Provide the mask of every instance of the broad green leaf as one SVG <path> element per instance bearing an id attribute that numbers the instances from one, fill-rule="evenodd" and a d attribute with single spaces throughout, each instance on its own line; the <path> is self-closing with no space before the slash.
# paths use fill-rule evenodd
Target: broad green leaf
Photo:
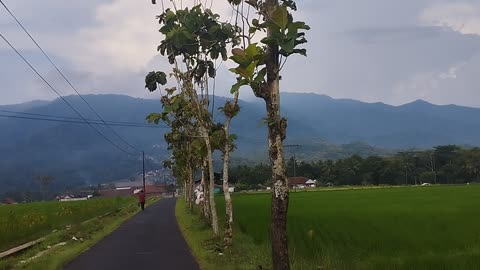
<path id="1" fill-rule="evenodd" d="M 244 59 L 246 55 L 244 51 L 245 50 L 243 50 L 239 48 L 236 48 L 232 49 L 232 54 L 235 56 L 242 57 L 240 58 Z"/>
<path id="2" fill-rule="evenodd" d="M 156 72 L 152 71 L 147 74 L 145 78 L 145 88 L 146 88 L 151 92 L 155 91 L 157 88 Z"/>
<path id="3" fill-rule="evenodd" d="M 280 49 L 282 49 L 288 53 L 291 53 L 295 47 L 295 40 L 293 39 L 288 39 L 290 40 L 285 40 L 278 45 L 282 48 Z"/>
<path id="4" fill-rule="evenodd" d="M 282 31 L 283 32 L 285 31 L 288 23 L 288 14 L 287 7 L 285 6 L 279 6 L 273 11 L 272 16 L 272 22 L 278 26 Z"/>
<path id="5" fill-rule="evenodd" d="M 237 81 L 237 83 L 233 85 L 230 92 L 233 94 L 233 93 L 237 92 L 240 88 L 240 87 L 249 84 L 247 83 L 249 82 L 244 79 Z"/>
<path id="6" fill-rule="evenodd" d="M 214 78 L 216 74 L 216 70 L 212 61 L 209 61 L 208 64 L 208 73 L 209 77 Z"/>
<path id="7" fill-rule="evenodd" d="M 161 85 L 165 85 L 167 82 L 167 77 L 165 73 L 160 71 L 158 72 L 156 72 L 156 82 Z"/>
<path id="8" fill-rule="evenodd" d="M 254 58 L 254 56 L 258 54 L 259 50 L 257 46 L 257 43 L 253 43 L 251 44 L 246 48 L 245 52 L 246 56 L 250 58 Z"/>
<path id="9" fill-rule="evenodd" d="M 267 70 L 265 66 L 264 68 L 259 71 L 255 79 L 254 80 L 254 81 L 259 83 L 264 81 L 266 74 Z"/>

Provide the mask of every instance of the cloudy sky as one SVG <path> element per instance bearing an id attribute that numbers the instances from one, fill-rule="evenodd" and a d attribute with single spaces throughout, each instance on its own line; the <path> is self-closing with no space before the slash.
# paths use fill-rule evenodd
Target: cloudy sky
<path id="1" fill-rule="evenodd" d="M 348 98 L 371 102 L 383 102 L 396 105 L 422 99 L 437 104 L 457 104 L 480 107 L 480 0 L 412 0 L 408 1 L 388 0 L 297 0 L 299 11 L 296 16 L 309 24 L 313 28 L 308 33 L 308 58 L 292 57 L 283 71 L 282 92 L 311 92 L 328 95 L 337 98 Z M 161 40 L 155 15 L 160 13 L 160 5 L 151 5 L 151 0 L 84 0 L 80 1 L 48 0 L 37 1 L 25 0 L 3 0 L 24 24 L 42 46 L 73 82 L 81 93 L 116 93 L 148 98 L 156 98 L 142 87 L 145 73 L 154 69 L 165 69 L 166 61 L 156 54 L 156 47 Z M 56 97 L 12 51 L 0 38 L 0 104 L 10 104 L 36 99 L 51 99 Z M 0 32 L 16 46 L 63 95 L 74 94 L 55 72 L 4 9 L 0 5 Z M 221 72 L 217 82 L 216 94 L 226 96 L 233 79 L 227 72 Z M 214 10 L 229 19 L 231 11 L 225 0 L 213 0 Z M 246 87 L 242 94 L 244 98 L 253 98 Z"/>

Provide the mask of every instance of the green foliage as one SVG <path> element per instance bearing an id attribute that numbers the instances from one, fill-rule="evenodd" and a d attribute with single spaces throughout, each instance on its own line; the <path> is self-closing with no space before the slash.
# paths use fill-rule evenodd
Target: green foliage
<path id="1" fill-rule="evenodd" d="M 296 161 L 296 175 L 318 180 L 320 184 L 332 183 L 336 185 L 417 185 L 424 183 L 433 183 L 445 184 L 480 182 L 480 148 L 462 149 L 455 146 L 438 146 L 434 151 L 404 152 L 391 156 L 380 157 L 376 156 L 364 157 L 356 155 L 341 159 L 335 160 Z M 268 178 L 263 171 L 269 170 L 260 164 L 253 166 L 242 165 L 232 168 L 230 173 L 232 180 L 244 184 L 246 189 L 256 189 L 258 185 L 264 184 Z M 294 161 L 292 157 L 286 164 L 288 176 L 293 176 Z"/>
<path id="2" fill-rule="evenodd" d="M 158 71 L 157 72 L 153 71 L 148 73 L 145 79 L 145 88 L 146 88 L 151 92 L 155 91 L 157 88 L 157 84 L 164 85 L 168 82 L 167 81 L 166 75 L 164 72 Z"/>
<path id="3" fill-rule="evenodd" d="M 192 67 L 192 71 L 195 75 L 195 79 L 198 83 L 206 73 L 213 78 L 216 74 L 213 61 L 220 57 L 225 61 L 227 58 L 227 44 L 231 42 L 236 42 L 236 34 L 239 29 L 228 23 L 219 22 L 219 15 L 214 13 L 208 9 L 203 10 L 201 4 L 190 8 L 186 8 L 175 12 L 169 9 L 158 16 L 159 22 L 162 26 L 159 31 L 165 36 L 158 47 L 158 51 L 169 59 L 170 64 L 174 64 L 176 57 L 181 56 L 183 62 Z M 208 61 L 205 56 L 209 56 Z"/>
<path id="4" fill-rule="evenodd" d="M 267 9 L 264 1 L 253 0 L 245 2 L 256 10 L 258 14 L 262 15 L 264 22 L 261 24 L 257 18 L 251 20 L 249 31 L 249 42 L 257 32 L 268 32 L 269 34 L 261 40 L 262 46 L 255 43 L 250 43 L 245 49 L 235 48 L 232 51 L 233 56 L 231 58 L 238 66 L 229 70 L 238 75 L 237 81 L 231 88 L 232 93 L 238 91 L 241 86 L 250 85 L 254 92 L 260 93 L 262 85 L 266 83 L 265 78 L 267 71 L 266 66 L 267 48 L 279 48 L 278 54 L 286 58 L 293 54 L 300 54 L 306 56 L 306 49 L 297 47 L 307 42 L 304 30 L 308 30 L 311 28 L 303 22 L 293 20 L 293 16 L 291 12 L 296 10 L 296 5 L 294 1 L 281 1 L 280 5 L 274 7 L 273 12 Z M 238 5 L 236 1 L 229 1 L 231 4 Z"/>
<path id="5" fill-rule="evenodd" d="M 157 17 L 161 26 L 159 31 L 164 37 L 157 49 L 161 55 L 166 56 L 173 67 L 172 76 L 176 78 L 179 88 L 177 94 L 175 89 L 167 90 L 167 95 L 162 98 L 163 111 L 159 113 L 154 113 L 147 116 L 147 120 L 158 124 L 161 120 L 172 129 L 164 137 L 173 156 L 168 164 L 172 169 L 176 177 L 181 181 L 189 177 L 191 178 L 194 171 L 202 166 L 202 159 L 211 160 L 212 152 L 218 149 L 223 151 L 227 148 L 234 149 L 233 140 L 226 136 L 224 126 L 213 122 L 213 118 L 208 109 L 209 104 L 208 96 L 203 96 L 203 91 L 208 92 L 208 78 L 216 78 L 216 69 L 214 61 L 220 58 L 224 61 L 228 60 L 227 46 L 238 44 L 241 29 L 228 23 L 219 22 L 220 16 L 200 4 L 190 8 L 175 10 L 167 9 Z M 158 84 L 166 83 L 165 75 L 152 72 L 146 76 L 146 86 L 150 91 L 154 91 Z M 235 101 L 235 105 L 226 104 L 222 111 L 228 116 L 233 117 L 238 113 L 239 108 Z M 202 92 L 202 98 L 196 93 L 200 88 Z M 186 70 L 182 71 L 184 66 Z"/>

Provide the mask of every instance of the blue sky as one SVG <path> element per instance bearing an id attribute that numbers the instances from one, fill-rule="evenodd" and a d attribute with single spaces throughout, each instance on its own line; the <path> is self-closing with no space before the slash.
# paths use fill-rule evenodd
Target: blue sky
<path id="1" fill-rule="evenodd" d="M 370 102 L 383 102 L 396 105 L 422 99 L 438 104 L 456 104 L 480 107 L 480 0 L 461 1 L 429 0 L 401 1 L 387 0 L 337 1 L 315 0 L 299 0 L 297 17 L 307 22 L 313 28 L 308 33 L 308 58 L 296 56 L 289 60 L 283 73 L 282 92 L 310 92 L 329 95 L 336 98 L 350 98 Z M 151 5 L 151 0 L 91 0 L 75 1 L 53 0 L 34 1 L 20 0 L 4 0 L 44 48 L 67 74 L 82 93 L 116 93 L 148 98 L 159 98 L 142 88 L 145 72 L 156 69 L 164 70 L 168 67 L 163 59 L 156 54 L 156 47 L 161 39 L 155 17 L 160 11 L 160 5 Z M 55 96 L 18 58 L 0 39 L 0 104 L 10 104 L 36 99 L 51 99 Z M 38 69 L 65 95 L 74 94 L 41 56 L 38 51 L 4 10 L 0 7 L 0 32 L 19 48 Z M 226 96 L 234 78 L 222 69 L 217 80 L 216 93 Z M 211 0 L 215 11 L 229 19 L 231 11 L 225 0 Z M 253 98 L 249 89 L 243 89 L 242 98 Z"/>

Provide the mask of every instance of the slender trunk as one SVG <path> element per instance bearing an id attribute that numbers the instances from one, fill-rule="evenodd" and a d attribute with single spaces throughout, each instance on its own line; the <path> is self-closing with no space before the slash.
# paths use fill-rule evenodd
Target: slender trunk
<path id="1" fill-rule="evenodd" d="M 192 166 L 189 166 L 189 194 L 190 196 L 189 203 L 190 201 L 189 206 L 192 211 L 193 209 L 195 199 L 194 188 L 194 175 Z"/>
<path id="2" fill-rule="evenodd" d="M 209 188 L 209 184 L 205 181 L 206 170 L 207 164 L 206 166 L 206 161 L 204 161 L 202 167 L 201 183 L 201 187 L 203 192 L 203 210 L 205 219 L 209 221 L 210 223 L 210 212 L 209 195 L 208 197 L 209 191 L 208 193 Z"/>
<path id="3" fill-rule="evenodd" d="M 230 246 L 232 244 L 233 234 L 233 209 L 231 197 L 229 189 L 229 172 L 228 174 L 229 166 L 229 147 L 229 143 L 227 142 L 225 147 L 227 151 L 224 153 L 223 168 L 223 189 L 225 200 L 226 221 L 226 225 L 224 237 L 224 243 L 226 247 Z"/>
<path id="4" fill-rule="evenodd" d="M 218 223 L 218 218 L 216 210 L 216 205 L 214 195 L 215 181 L 214 176 L 213 159 L 211 147 L 209 138 L 208 134 L 204 128 L 204 133 L 207 151 L 207 158 L 209 177 L 209 185 L 210 183 L 209 192 L 209 202 L 211 218 L 212 227 L 214 235 L 216 238 L 218 235 L 219 230 Z"/>
<path id="5" fill-rule="evenodd" d="M 208 129 L 208 126 L 204 119 L 205 116 L 208 115 L 208 109 L 203 108 L 199 101 L 198 96 L 193 86 L 190 81 L 187 81 L 185 89 L 189 95 L 195 109 L 196 107 L 197 120 L 199 124 L 200 128 L 200 135 L 204 138 L 207 150 L 207 160 L 209 175 L 209 181 L 210 185 L 209 192 L 209 198 L 211 217 L 212 227 L 215 237 L 217 237 L 219 229 L 218 226 L 218 219 L 216 209 L 216 205 L 214 199 L 214 188 L 215 184 L 214 179 L 213 158 L 212 151 Z"/>
<path id="6" fill-rule="evenodd" d="M 187 203 L 188 202 L 187 191 L 187 186 L 186 179 L 184 179 L 183 187 L 183 191 L 184 199 Z"/>
<path id="7" fill-rule="evenodd" d="M 232 117 L 233 116 L 227 114 L 224 128 L 225 134 L 225 147 L 223 153 L 223 189 L 225 201 L 226 209 L 226 226 L 224 236 L 224 244 L 226 248 L 232 244 L 233 234 L 233 209 L 231 197 L 229 189 L 229 156 L 231 148 L 229 136 L 229 129 Z M 239 92 L 237 91 L 234 98 L 234 107 L 237 105 Z"/>

